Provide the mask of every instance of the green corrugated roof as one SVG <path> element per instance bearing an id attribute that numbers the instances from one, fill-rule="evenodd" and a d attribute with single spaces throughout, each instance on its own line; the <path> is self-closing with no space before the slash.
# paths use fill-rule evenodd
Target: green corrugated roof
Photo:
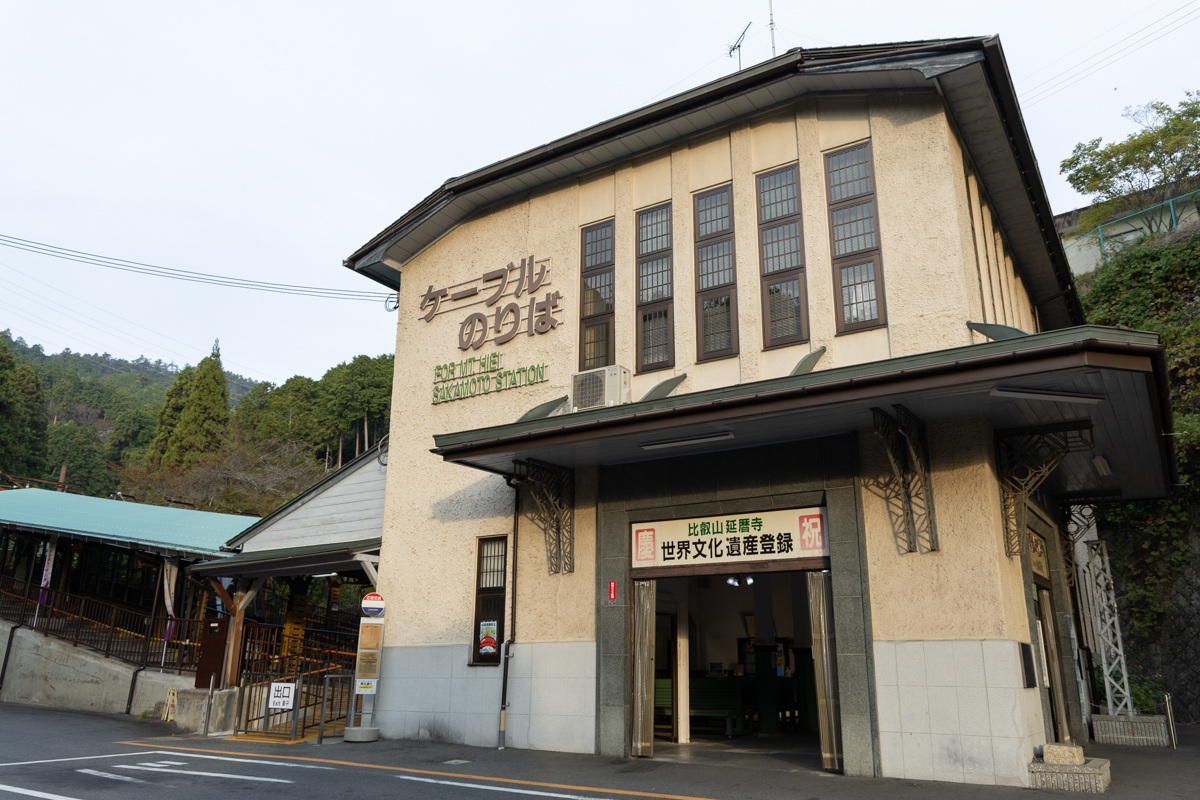
<path id="1" fill-rule="evenodd" d="M 0 525 L 4 525 L 83 538 L 97 539 L 196 556 L 219 557 L 222 544 L 256 522 L 258 518 L 139 504 L 38 489 L 0 490 Z"/>

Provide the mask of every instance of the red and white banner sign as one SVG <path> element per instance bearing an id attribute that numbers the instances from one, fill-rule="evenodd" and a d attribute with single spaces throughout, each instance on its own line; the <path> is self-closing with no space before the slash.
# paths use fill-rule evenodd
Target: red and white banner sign
<path id="1" fill-rule="evenodd" d="M 714 564 L 730 564 L 774 560 L 829 556 L 825 508 L 815 507 L 804 509 L 778 510 L 746 514 L 728 515 L 635 524 L 631 526 L 633 568 Z"/>

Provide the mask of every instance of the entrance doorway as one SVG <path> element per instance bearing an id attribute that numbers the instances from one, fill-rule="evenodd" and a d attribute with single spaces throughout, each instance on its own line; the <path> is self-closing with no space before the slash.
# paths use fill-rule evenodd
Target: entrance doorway
<path id="1" fill-rule="evenodd" d="M 835 664 L 827 571 L 758 572 L 719 572 L 635 582 L 634 669 L 634 755 L 665 760 L 790 770 L 841 768 Z"/>
<path id="2" fill-rule="evenodd" d="M 1033 608 L 1038 644 L 1042 654 L 1042 669 L 1047 685 L 1051 739 L 1059 743 L 1075 744 L 1067 708 L 1066 685 L 1066 672 L 1063 654 L 1059 646 L 1060 634 L 1057 628 L 1050 592 L 1052 587 L 1051 582 L 1046 540 L 1030 527 L 1028 533 L 1031 568 L 1033 576 Z"/>

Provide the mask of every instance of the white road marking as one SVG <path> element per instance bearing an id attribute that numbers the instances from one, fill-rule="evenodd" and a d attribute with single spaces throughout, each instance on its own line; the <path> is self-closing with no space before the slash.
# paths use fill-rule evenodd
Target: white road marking
<path id="1" fill-rule="evenodd" d="M 136 752 L 78 757 L 74 757 L 18 762 L 0 763 L 0 767 L 32 765 L 107 758 L 123 758 L 159 754 L 179 757 L 177 752 L 169 751 L 140 750 Z M 188 753 L 189 758 L 196 758 L 289 767 L 330 770 L 337 769 L 333 767 L 256 759 L 236 758 Z"/>
<path id="2" fill-rule="evenodd" d="M 71 757 L 65 758 L 3 763 L 0 767 L 30 765 L 70 761 L 87 760 L 102 758 L 112 758 L 138 756 L 142 756 L 163 751 L 147 751 L 143 750 L 138 752 L 78 757 Z"/>
<path id="3" fill-rule="evenodd" d="M 90 769 L 78 769 L 76 772 L 124 782 L 139 783 L 145 783 L 145 781 L 131 777 Z"/>
<path id="4" fill-rule="evenodd" d="M 395 776 L 400 779 L 428 783 L 503 792 L 554 798 L 560 798 L 564 800 L 604 800 L 599 798 L 538 791 L 480 784 L 440 780 L 410 776 Z"/>
<path id="5" fill-rule="evenodd" d="M 189 752 L 187 754 L 189 758 L 196 758 L 234 762 L 300 768 L 331 770 L 337 770 L 333 767 L 267 760 L 255 758 L 244 758 L 204 755 Z M 160 753 L 163 751 L 151 751 L 151 753 Z M 175 753 L 168 753 L 171 755 L 179 755 Z"/>
<path id="6" fill-rule="evenodd" d="M 148 771 L 165 773 L 244 780 L 263 782 L 285 783 L 289 784 L 294 782 L 289 780 L 264 777 L 208 772 L 157 767 L 126 765 L 114 765 L 114 768 Z"/>
<path id="7" fill-rule="evenodd" d="M 79 799 L 54 794 L 25 789 L 17 787 L 0 784 L 0 792 L 8 792 L 16 794 L 39 798 L 43 800 L 77 800 Z"/>
<path id="8" fill-rule="evenodd" d="M 143 762 L 142 766 L 182 766 L 187 764 L 187 762 L 161 760 L 156 762 Z"/>

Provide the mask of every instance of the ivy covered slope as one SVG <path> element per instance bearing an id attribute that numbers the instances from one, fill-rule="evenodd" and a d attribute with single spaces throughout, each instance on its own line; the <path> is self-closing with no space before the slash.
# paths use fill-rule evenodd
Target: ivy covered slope
<path id="1" fill-rule="evenodd" d="M 1100 508 L 1100 534 L 1109 543 L 1111 564 L 1123 595 L 1124 623 L 1133 661 L 1147 673 L 1160 676 L 1179 701 L 1193 707 L 1184 718 L 1200 719 L 1200 652 L 1200 400 L 1200 227 L 1192 227 L 1129 248 L 1079 280 L 1082 301 L 1090 323 L 1158 332 L 1165 346 L 1170 377 L 1180 483 L 1165 500 L 1108 504 Z"/>

